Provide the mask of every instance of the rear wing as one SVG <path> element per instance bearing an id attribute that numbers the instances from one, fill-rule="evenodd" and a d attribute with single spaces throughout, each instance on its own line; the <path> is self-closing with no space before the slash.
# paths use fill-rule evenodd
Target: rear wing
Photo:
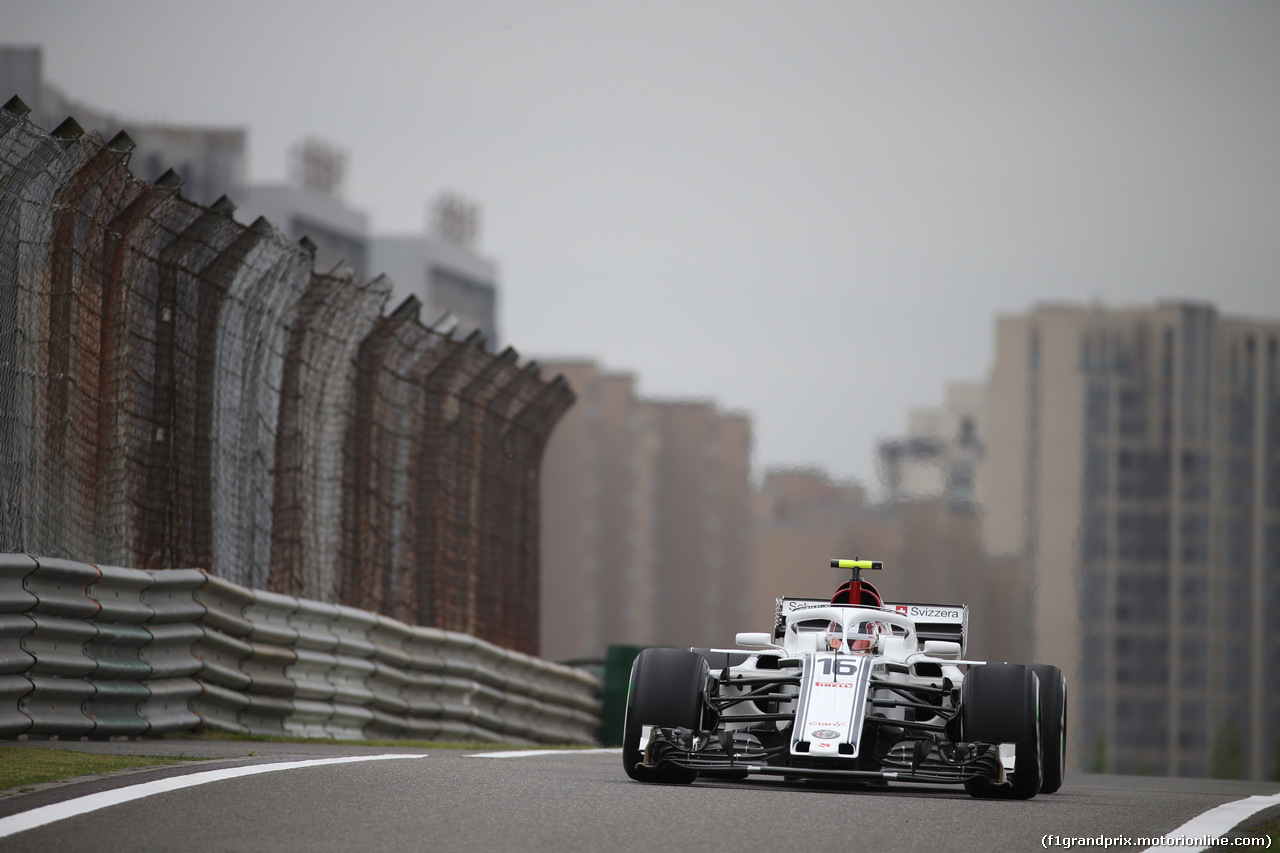
<path id="1" fill-rule="evenodd" d="M 939 604 L 906 602 L 898 603 L 886 602 L 883 609 L 909 616 L 915 623 L 919 640 L 938 640 L 959 643 L 961 648 L 960 657 L 966 655 L 969 606 L 961 604 Z M 780 597 L 776 599 L 775 623 L 773 634 L 775 641 L 784 635 L 787 616 L 807 609 L 832 607 L 829 599 L 815 599 Z"/>

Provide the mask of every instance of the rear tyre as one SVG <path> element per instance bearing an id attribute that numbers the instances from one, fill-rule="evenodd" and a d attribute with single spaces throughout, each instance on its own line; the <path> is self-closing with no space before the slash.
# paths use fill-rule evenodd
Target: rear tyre
<path id="1" fill-rule="evenodd" d="M 1030 667 L 1018 664 L 988 664 L 971 669 L 964 679 L 962 690 L 962 727 L 965 740 L 995 744 L 1010 743 L 1015 746 L 1015 764 L 1010 785 L 995 785 L 982 777 L 965 781 L 965 789 L 974 797 L 1025 799 L 1033 797 L 1041 790 L 1042 766 L 1038 678 Z"/>
<path id="2" fill-rule="evenodd" d="M 689 784 L 698 777 L 695 771 L 672 767 L 651 768 L 642 766 L 643 753 L 640 747 L 641 730 L 644 725 L 700 730 L 703 706 L 703 689 L 708 679 L 708 666 L 701 654 L 687 649 L 669 649 L 653 648 L 643 650 L 633 663 L 624 722 L 623 757 L 624 769 L 630 778 L 643 782 Z"/>
<path id="3" fill-rule="evenodd" d="M 1034 664 L 1030 666 L 1039 678 L 1040 688 L 1041 732 L 1043 776 L 1040 794 L 1056 793 L 1061 787 L 1064 778 L 1067 717 L 1067 688 L 1065 678 L 1060 669 L 1052 665 Z"/>

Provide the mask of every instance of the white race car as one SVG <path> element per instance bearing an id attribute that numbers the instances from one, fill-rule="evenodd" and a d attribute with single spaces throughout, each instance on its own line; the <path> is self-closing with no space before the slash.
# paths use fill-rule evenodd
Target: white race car
<path id="1" fill-rule="evenodd" d="M 779 598 L 773 633 L 738 633 L 736 644 L 756 650 L 646 648 L 636 659 L 631 672 L 624 728 L 623 759 L 627 775 L 641 782 L 690 783 L 700 776 L 726 778 L 771 775 L 791 780 L 880 784 L 890 781 L 961 784 L 973 797 L 1026 798 L 1059 790 L 1063 780 L 1067 703 L 1065 678 L 1057 667 L 965 660 L 968 606 L 884 602 L 873 585 L 861 579 L 861 571 L 883 568 L 879 561 L 831 560 L 832 566 L 854 572 L 830 600 Z"/>

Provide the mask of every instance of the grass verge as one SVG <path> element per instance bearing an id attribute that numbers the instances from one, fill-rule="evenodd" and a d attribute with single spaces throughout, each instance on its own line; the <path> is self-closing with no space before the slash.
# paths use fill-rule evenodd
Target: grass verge
<path id="1" fill-rule="evenodd" d="M 42 783 L 140 766 L 169 764 L 206 759 L 188 756 L 159 756 L 103 754 L 80 752 L 72 750 L 23 747 L 0 747 L 0 790 L 19 789 Z"/>
<path id="2" fill-rule="evenodd" d="M 1280 838 L 1280 816 L 1259 825 L 1249 827 L 1245 832 L 1250 835 L 1270 838 L 1273 843 Z"/>
<path id="3" fill-rule="evenodd" d="M 0 747 L 0 792 L 59 780 L 141 766 L 168 764 L 186 761 L 209 760 L 205 757 L 179 755 L 173 756 L 123 755 L 79 752 L 72 749 L 57 749 L 22 747 Z M 253 735 L 206 731 L 199 733 L 172 733 L 164 736 L 166 740 L 288 743 L 421 749 L 493 750 L 528 749 L 586 749 L 592 747 L 581 745 L 521 745 L 486 742 L 397 740 L 348 740 L 268 735 Z"/>
<path id="4" fill-rule="evenodd" d="M 396 739 L 341 739 L 272 735 L 239 734 L 206 730 L 200 733 L 177 733 L 165 735 L 166 739 L 201 741 L 231 741 L 314 744 L 395 748 L 476 750 L 561 749 L 570 750 L 596 748 L 590 745 L 574 744 L 511 744 L 494 742 L 440 741 Z"/>
<path id="5" fill-rule="evenodd" d="M 1228 832 L 1226 837 L 1230 839 L 1253 838 L 1268 838 L 1273 844 L 1259 848 L 1251 849 L 1271 849 L 1275 841 L 1280 839 L 1280 807 L 1273 806 L 1253 816 L 1241 825 Z"/>

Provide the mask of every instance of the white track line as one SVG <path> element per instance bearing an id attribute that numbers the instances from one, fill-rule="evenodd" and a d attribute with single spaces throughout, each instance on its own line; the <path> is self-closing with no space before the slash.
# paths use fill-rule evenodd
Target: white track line
<path id="1" fill-rule="evenodd" d="M 1202 814 L 1163 836 L 1168 839 L 1212 839 L 1219 838 L 1256 813 L 1272 806 L 1280 805 L 1280 794 L 1268 796 L 1254 796 L 1221 805 Z M 1200 846 L 1164 844 L 1147 848 L 1143 853 L 1157 853 L 1163 851 L 1177 851 L 1181 853 L 1194 853 L 1208 849 L 1212 842 Z"/>
<path id="2" fill-rule="evenodd" d="M 563 749 L 523 750 L 500 752 L 478 753 L 470 755 L 469 757 L 500 758 L 527 757 L 553 754 L 560 755 L 593 754 L 621 754 L 621 748 L 604 748 L 600 749 Z"/>
<path id="3" fill-rule="evenodd" d="M 167 792 L 227 779 L 272 772 L 335 764 L 370 761 L 421 758 L 426 755 L 385 754 L 381 755 L 317 759 L 254 765 L 192 773 L 96 793 L 37 808 L 0 819 L 0 838 L 114 805 Z"/>

